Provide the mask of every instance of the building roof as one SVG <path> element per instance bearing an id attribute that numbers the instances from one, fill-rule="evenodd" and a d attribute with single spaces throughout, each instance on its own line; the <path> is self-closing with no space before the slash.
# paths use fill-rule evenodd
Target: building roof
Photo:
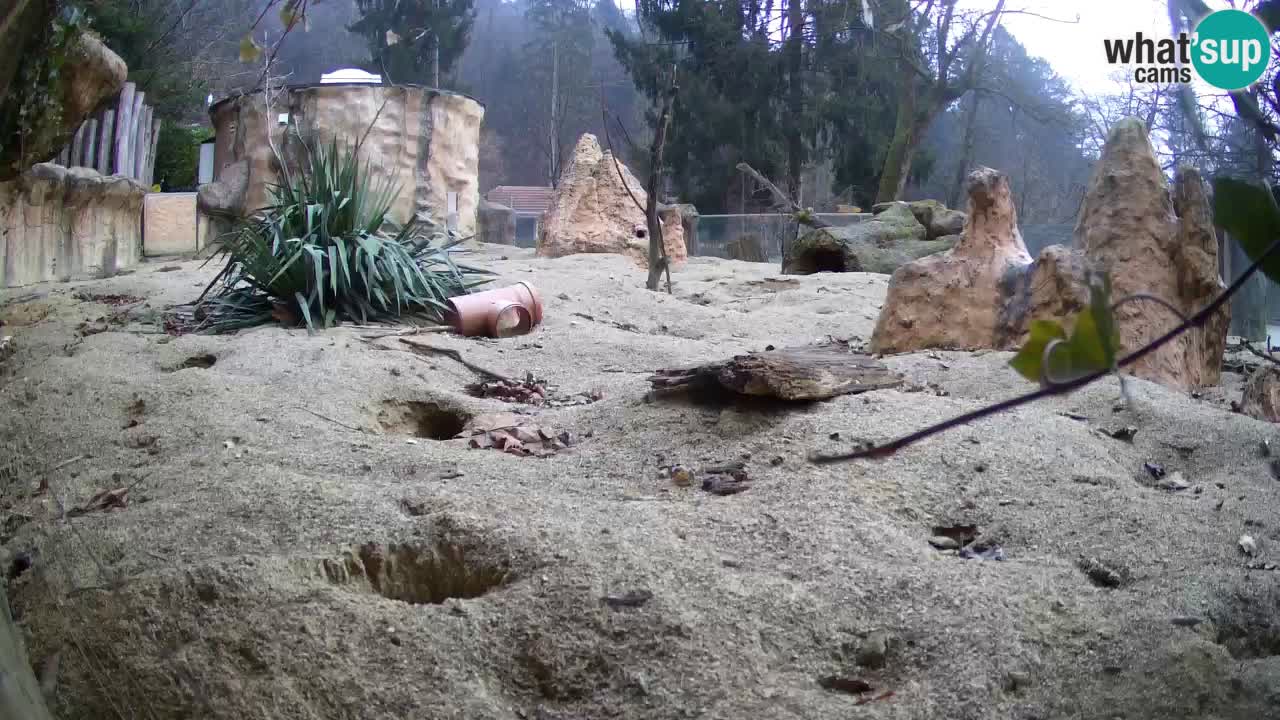
<path id="1" fill-rule="evenodd" d="M 518 214 L 531 215 L 539 215 L 548 210 L 554 197 L 554 189 L 549 187 L 527 186 L 496 186 L 485 195 L 488 201 L 508 206 Z"/>

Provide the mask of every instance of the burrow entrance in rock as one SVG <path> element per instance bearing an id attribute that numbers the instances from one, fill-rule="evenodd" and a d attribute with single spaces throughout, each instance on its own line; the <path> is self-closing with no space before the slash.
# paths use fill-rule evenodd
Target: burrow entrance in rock
<path id="1" fill-rule="evenodd" d="M 463 430 L 470 418 L 465 412 L 433 402 L 425 401 L 388 400 L 382 402 L 377 418 L 378 423 L 384 432 L 437 440 L 446 440 L 454 437 Z"/>
<path id="2" fill-rule="evenodd" d="M 822 272 L 846 272 L 857 271 L 849 266 L 845 254 L 838 249 L 828 248 L 812 248 L 799 251 L 792 264 L 791 273 L 796 274 L 810 274 Z"/>
<path id="3" fill-rule="evenodd" d="M 325 560 L 322 564 L 323 573 L 328 580 L 336 585 L 365 588 L 386 598 L 413 604 L 440 604 L 451 598 L 468 599 L 479 597 L 514 580 L 514 575 L 508 560 L 484 547 L 441 540 L 430 542 L 395 544 L 367 543 L 344 553 L 340 560 Z"/>

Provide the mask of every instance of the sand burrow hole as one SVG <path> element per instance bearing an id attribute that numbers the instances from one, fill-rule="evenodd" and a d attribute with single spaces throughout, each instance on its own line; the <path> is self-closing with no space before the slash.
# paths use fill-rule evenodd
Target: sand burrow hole
<path id="1" fill-rule="evenodd" d="M 513 581 L 514 575 L 508 559 L 483 547 L 439 539 L 430 541 L 396 544 L 367 543 L 344 553 L 342 559 L 322 561 L 324 577 L 336 585 L 367 589 L 386 598 L 413 604 L 440 604 L 451 598 L 464 599 L 476 598 Z"/>
<path id="2" fill-rule="evenodd" d="M 463 430 L 470 418 L 467 414 L 455 408 L 445 406 L 435 402 L 404 400 L 387 400 L 382 402 L 376 419 L 383 432 L 437 440 L 447 440 L 454 437 Z"/>
<path id="3" fill-rule="evenodd" d="M 194 368 L 199 369 L 207 369 L 213 367 L 217 360 L 215 355 L 206 353 L 192 356 L 187 358 L 178 366 L 177 370 Z"/>

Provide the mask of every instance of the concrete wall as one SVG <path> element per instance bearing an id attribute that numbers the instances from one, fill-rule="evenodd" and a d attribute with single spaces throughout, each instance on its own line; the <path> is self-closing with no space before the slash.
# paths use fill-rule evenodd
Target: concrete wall
<path id="1" fill-rule="evenodd" d="M 196 193 L 149 193 L 143 202 L 143 247 L 145 256 L 172 255 L 190 253 L 200 250 L 202 243 L 198 231 L 199 227 L 196 208 Z"/>
<path id="2" fill-rule="evenodd" d="M 351 84 L 330 84 L 290 88 L 271 106 L 269 117 L 261 93 L 229 98 L 209 108 L 215 132 L 215 182 L 232 163 L 247 160 L 248 180 L 242 210 L 251 212 L 268 204 L 268 185 L 277 181 L 276 161 L 267 139 L 268 133 L 291 167 L 297 167 L 304 150 L 295 135 L 277 122 L 280 114 L 289 114 L 289 125 L 310 142 L 328 144 L 333 138 L 353 145 L 362 139 L 361 155 L 373 171 L 402 188 L 390 215 L 400 224 L 423 212 L 442 224 L 449 213 L 449 193 L 456 193 L 457 228 L 463 236 L 474 235 L 479 201 L 478 164 L 479 131 L 485 108 L 467 96 L 416 86 Z"/>
<path id="3" fill-rule="evenodd" d="M 147 190 L 137 182 L 120 176 L 101 176 L 96 171 L 84 168 L 67 168 L 44 163 L 34 166 L 16 180 L 0 183 L 0 279 L 7 288 L 49 281 L 109 276 L 140 261 L 142 254 L 142 203 Z"/>

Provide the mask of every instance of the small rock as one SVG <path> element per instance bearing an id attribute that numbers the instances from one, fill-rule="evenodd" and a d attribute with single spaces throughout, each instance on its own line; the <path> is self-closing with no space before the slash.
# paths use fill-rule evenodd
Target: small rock
<path id="1" fill-rule="evenodd" d="M 870 634 L 859 646 L 856 656 L 856 662 L 859 666 L 874 669 L 879 669 L 884 667 L 886 663 L 886 658 L 890 642 L 888 634 L 882 631 L 877 631 Z"/>
<path id="2" fill-rule="evenodd" d="M 1254 538 L 1250 535 L 1245 534 L 1241 536 L 1238 541 L 1238 545 L 1241 551 L 1247 555 L 1253 557 L 1258 551 L 1257 544 Z"/>
<path id="3" fill-rule="evenodd" d="M 653 592 L 646 590 L 633 590 L 621 595 L 607 595 L 602 598 L 602 602 L 613 609 L 641 607 L 653 598 Z"/>
<path id="4" fill-rule="evenodd" d="M 1143 466 L 1146 471 L 1155 479 L 1158 480 L 1164 477 L 1166 473 L 1165 468 L 1160 464 L 1152 462 L 1145 462 Z"/>
<path id="5" fill-rule="evenodd" d="M 1185 490 L 1190 486 L 1184 479 L 1181 471 L 1176 471 L 1171 474 L 1159 480 L 1157 486 L 1161 489 L 1175 492 Z"/>
<path id="6" fill-rule="evenodd" d="M 669 473 L 670 478 L 673 484 L 682 487 L 687 487 L 693 484 L 694 478 L 692 471 L 688 468 L 680 465 L 671 466 Z"/>
<path id="7" fill-rule="evenodd" d="M 1027 687 L 1031 681 L 1031 677 L 1029 673 L 1022 671 L 1012 671 L 1006 674 L 1004 685 L 1005 690 L 1009 692 L 1016 692 L 1021 689 Z"/>
<path id="8" fill-rule="evenodd" d="M 931 536 L 928 541 L 930 545 L 939 550 L 958 550 L 961 544 L 954 538 L 943 535 Z"/>
<path id="9" fill-rule="evenodd" d="M 1121 428 L 1104 431 L 1106 434 L 1115 439 L 1131 443 L 1136 435 L 1138 428 L 1135 426 L 1126 426 Z"/>

